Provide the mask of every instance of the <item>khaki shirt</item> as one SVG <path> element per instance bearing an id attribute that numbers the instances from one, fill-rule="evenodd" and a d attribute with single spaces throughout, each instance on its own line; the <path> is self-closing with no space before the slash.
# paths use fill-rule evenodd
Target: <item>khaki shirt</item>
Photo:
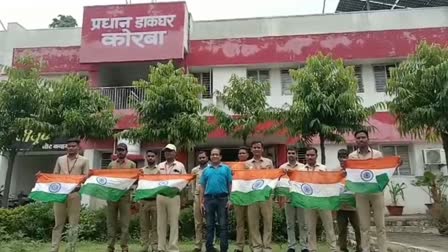
<path id="1" fill-rule="evenodd" d="M 129 169 L 136 168 L 136 163 L 126 158 L 122 161 L 121 161 L 118 159 L 109 163 L 108 168 L 111 169 Z"/>
<path id="2" fill-rule="evenodd" d="M 199 192 L 200 180 L 203 172 L 207 166 L 201 168 L 200 166 L 197 166 L 192 169 L 191 174 L 196 175 L 195 182 L 193 184 L 192 191 L 195 195 L 199 195 Z"/>
<path id="3" fill-rule="evenodd" d="M 368 148 L 368 152 L 365 154 L 360 153 L 360 151 L 359 149 L 349 154 L 348 159 L 355 160 L 359 160 L 376 159 L 383 158 L 383 156 L 382 152 L 379 151 L 371 148 Z"/>
<path id="4" fill-rule="evenodd" d="M 67 155 L 66 155 L 58 157 L 56 162 L 53 174 L 72 175 L 88 175 L 89 173 L 89 160 L 83 156 L 77 155 L 75 159 L 69 159 Z"/>
<path id="5" fill-rule="evenodd" d="M 278 168 L 285 170 L 285 171 L 294 170 L 299 170 L 304 167 L 304 164 L 303 164 L 299 162 L 297 162 L 293 165 L 292 165 L 288 162 L 287 162 L 283 164 Z"/>
<path id="6" fill-rule="evenodd" d="M 151 167 L 147 165 L 148 166 L 146 166 L 140 169 L 142 170 L 144 174 L 151 175 L 161 174 L 160 173 L 160 172 L 157 166 L 158 165 L 151 166 Z"/>
<path id="7" fill-rule="evenodd" d="M 159 164 L 158 167 L 160 174 L 168 175 L 169 174 L 186 174 L 186 171 L 184 165 L 180 162 L 176 160 L 173 163 L 169 164 L 165 161 Z"/>
<path id="8" fill-rule="evenodd" d="M 315 162 L 317 163 L 313 166 L 308 165 L 310 164 L 306 164 L 302 167 L 297 170 L 304 171 L 328 171 L 327 167 L 325 165 Z"/>
<path id="9" fill-rule="evenodd" d="M 273 169 L 273 163 L 271 159 L 266 158 L 262 157 L 260 160 L 256 160 L 253 158 L 249 160 L 245 163 L 249 170 L 250 169 Z"/>

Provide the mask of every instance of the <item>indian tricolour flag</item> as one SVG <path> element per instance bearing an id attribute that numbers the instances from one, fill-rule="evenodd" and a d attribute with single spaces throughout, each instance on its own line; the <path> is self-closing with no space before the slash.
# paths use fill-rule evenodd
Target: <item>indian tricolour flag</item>
<path id="1" fill-rule="evenodd" d="M 396 169 L 400 164 L 400 157 L 386 157 L 378 159 L 358 160 L 347 160 L 345 165 L 347 174 L 347 180 L 346 185 L 347 189 L 355 193 L 375 193 L 382 192 L 389 182 L 392 176 Z"/>
<path id="2" fill-rule="evenodd" d="M 135 195 L 135 200 L 138 201 L 145 199 L 153 199 L 158 195 L 162 195 L 168 197 L 173 197 L 180 194 L 180 193 L 186 186 L 189 182 L 195 178 L 195 175 L 186 174 L 184 175 L 141 175 L 139 178 L 138 184 Z"/>
<path id="3" fill-rule="evenodd" d="M 285 173 L 278 181 L 275 190 L 275 195 L 282 196 L 289 196 L 290 190 L 290 180 L 288 175 L 286 174 Z"/>
<path id="4" fill-rule="evenodd" d="M 101 170 L 92 170 L 92 174 L 86 181 L 80 192 L 91 196 L 109 201 L 117 202 L 128 192 L 131 187 L 137 180 L 141 171 L 138 169 L 103 169 Z"/>
<path id="5" fill-rule="evenodd" d="M 267 200 L 271 197 L 272 193 L 275 188 L 280 177 L 284 175 L 284 171 L 279 169 L 261 169 L 259 170 L 235 170 L 233 175 L 232 188 L 230 199 L 233 204 L 239 206 L 245 206 L 253 204 L 257 202 L 262 202 Z"/>
<path id="6" fill-rule="evenodd" d="M 340 207 L 340 194 L 344 191 L 345 174 L 341 172 L 305 171 L 292 171 L 288 173 L 291 182 L 290 195 L 293 206 L 307 209 L 338 210 Z"/>
<path id="7" fill-rule="evenodd" d="M 66 202 L 68 195 L 74 191 L 76 187 L 80 186 L 80 184 L 84 181 L 86 177 L 81 175 L 66 175 L 52 174 L 40 173 L 37 177 L 36 183 L 29 196 L 32 200 L 43 202 L 53 202 L 62 203 Z"/>
<path id="8" fill-rule="evenodd" d="M 224 164 L 228 165 L 232 171 L 233 173 L 233 171 L 242 170 L 246 170 L 247 168 L 244 162 L 225 162 Z"/>

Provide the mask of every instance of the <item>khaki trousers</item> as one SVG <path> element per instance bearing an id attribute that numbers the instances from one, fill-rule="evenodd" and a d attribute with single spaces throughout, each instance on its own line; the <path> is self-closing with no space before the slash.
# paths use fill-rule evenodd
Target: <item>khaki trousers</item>
<path id="1" fill-rule="evenodd" d="M 195 248 L 200 249 L 202 249 L 202 245 L 205 244 L 205 222 L 204 217 L 201 213 L 201 205 L 199 201 L 199 195 L 195 195 L 193 207 L 194 207 L 194 213 L 195 233 Z"/>
<path id="2" fill-rule="evenodd" d="M 158 241 L 158 251 L 179 252 L 178 243 L 179 224 L 180 206 L 180 196 L 176 196 L 172 198 L 166 197 L 158 194 L 157 199 L 157 219 Z M 167 226 L 169 226 L 170 231 L 168 245 L 166 240 L 167 234 Z"/>
<path id="3" fill-rule="evenodd" d="M 143 251 L 147 251 L 151 246 L 151 251 L 157 251 L 157 214 L 156 199 L 149 201 L 143 200 L 140 204 L 140 222 L 141 240 Z"/>
<path id="4" fill-rule="evenodd" d="M 336 240 L 336 236 L 334 230 L 333 220 L 332 213 L 330 210 L 305 209 L 305 214 L 306 222 L 308 229 L 308 241 L 309 251 L 316 252 L 317 250 L 317 240 L 316 229 L 318 217 L 319 215 L 326 233 L 326 239 L 331 251 L 338 251 L 337 246 Z"/>
<path id="5" fill-rule="evenodd" d="M 248 213 L 248 207 L 246 206 L 234 206 L 234 210 L 236 221 L 236 247 L 237 249 L 242 251 L 244 250 L 245 240 L 245 223 L 247 219 Z"/>
<path id="6" fill-rule="evenodd" d="M 248 214 L 249 234 L 252 246 L 254 252 L 272 252 L 271 242 L 272 234 L 273 202 L 272 198 L 264 202 L 259 202 L 248 206 Z M 261 236 L 260 231 L 260 214 L 263 222 L 263 236 Z"/>
<path id="7" fill-rule="evenodd" d="M 285 208 L 285 212 L 287 228 L 288 246 L 289 249 L 294 249 L 294 251 L 300 251 L 308 248 L 307 239 L 307 229 L 305 221 L 304 209 L 299 207 L 293 207 L 291 203 L 288 203 Z M 297 222 L 299 227 L 299 236 L 300 250 L 297 250 L 297 245 L 296 235 L 295 231 Z"/>
<path id="8" fill-rule="evenodd" d="M 69 248 L 68 251 L 75 251 L 78 234 L 80 216 L 81 204 L 81 196 L 77 191 L 68 195 L 68 200 L 64 203 L 54 203 L 53 208 L 54 209 L 55 223 L 52 233 L 52 243 L 51 252 L 58 252 L 63 231 L 65 225 L 68 217 L 69 227 L 67 239 Z"/>
<path id="9" fill-rule="evenodd" d="M 386 238 L 385 221 L 385 210 L 384 193 L 376 193 L 374 194 L 356 194 L 356 206 L 359 218 L 360 223 L 361 239 L 361 245 L 362 251 L 366 252 L 370 251 L 370 238 L 369 234 L 371 217 L 370 210 L 370 204 L 372 205 L 375 227 L 376 225 L 377 241 L 378 247 L 380 252 L 386 252 L 387 250 Z"/>
<path id="10" fill-rule="evenodd" d="M 129 233 L 129 227 L 131 211 L 131 204 L 130 193 L 125 194 L 119 202 L 115 202 L 107 201 L 107 219 L 108 241 L 108 250 L 113 251 L 115 246 L 117 229 L 118 217 L 119 215 L 120 220 L 121 236 L 120 240 L 120 244 L 122 249 L 128 249 Z"/>

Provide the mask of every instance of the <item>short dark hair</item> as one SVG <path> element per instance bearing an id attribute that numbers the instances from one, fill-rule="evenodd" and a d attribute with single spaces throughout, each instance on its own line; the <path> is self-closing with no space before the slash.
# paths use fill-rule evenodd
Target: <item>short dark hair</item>
<path id="1" fill-rule="evenodd" d="M 246 146 L 240 146 L 238 150 L 238 151 L 243 150 L 244 150 L 248 153 L 250 153 L 250 148 Z"/>
<path id="2" fill-rule="evenodd" d="M 348 156 L 348 154 L 349 154 L 347 149 L 339 149 L 337 153 L 338 156 L 345 155 L 343 156 Z"/>
<path id="3" fill-rule="evenodd" d="M 297 148 L 294 146 L 288 146 L 287 151 L 292 151 L 297 152 Z"/>
<path id="4" fill-rule="evenodd" d="M 152 150 L 153 149 L 148 149 L 147 151 L 146 149 L 146 154 L 151 153 L 155 154 L 156 155 L 157 155 L 156 151 Z"/>
<path id="5" fill-rule="evenodd" d="M 356 138 L 358 134 L 362 133 L 366 134 L 367 138 L 369 138 L 369 135 L 367 130 L 363 129 L 361 130 L 354 131 L 356 132 L 354 134 L 355 138 Z"/>
<path id="6" fill-rule="evenodd" d="M 307 152 L 311 150 L 315 151 L 316 154 L 318 154 L 318 152 L 317 148 L 313 147 L 308 147 L 306 148 L 306 152 Z"/>
<path id="7" fill-rule="evenodd" d="M 68 144 L 69 143 L 75 143 L 79 145 L 80 143 L 80 139 L 78 138 L 71 138 L 67 139 L 66 143 Z"/>
<path id="8" fill-rule="evenodd" d="M 208 153 L 206 151 L 202 150 L 200 151 L 199 151 L 197 155 L 200 156 L 198 155 L 205 154 L 208 158 Z"/>
<path id="9" fill-rule="evenodd" d="M 251 143 L 251 147 L 256 144 L 260 144 L 263 149 L 264 147 L 264 146 L 262 142 L 257 140 L 256 141 L 252 141 Z"/>
<path id="10" fill-rule="evenodd" d="M 211 149 L 211 153 L 213 150 L 218 150 L 220 155 L 222 155 L 221 149 L 217 147 L 215 147 Z"/>

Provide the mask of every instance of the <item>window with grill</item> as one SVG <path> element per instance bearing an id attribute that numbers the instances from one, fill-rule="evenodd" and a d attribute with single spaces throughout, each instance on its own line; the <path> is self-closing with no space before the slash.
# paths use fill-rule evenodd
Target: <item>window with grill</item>
<path id="1" fill-rule="evenodd" d="M 354 68 L 355 74 L 358 80 L 358 93 L 364 93 L 363 79 L 362 76 L 362 67 L 361 65 L 358 65 L 354 66 Z"/>
<path id="2" fill-rule="evenodd" d="M 212 71 L 209 72 L 193 73 L 193 76 L 197 78 L 199 83 L 204 86 L 205 90 L 202 96 L 204 98 L 209 99 L 207 98 L 212 98 L 213 94 L 212 74 Z"/>
<path id="3" fill-rule="evenodd" d="M 111 161 L 112 163 L 112 153 L 102 153 L 101 160 L 101 169 L 106 169 L 108 166 Z"/>
<path id="4" fill-rule="evenodd" d="M 291 86 L 292 88 L 292 79 L 289 73 L 289 70 L 291 69 L 282 69 L 281 72 L 281 79 L 282 95 L 292 95 Z"/>
<path id="5" fill-rule="evenodd" d="M 387 87 L 387 82 L 390 77 L 390 72 L 391 68 L 393 68 L 397 66 L 395 64 L 391 64 L 389 65 L 379 65 L 373 66 L 374 72 L 375 83 L 376 91 L 379 92 L 385 92 Z"/>
<path id="6" fill-rule="evenodd" d="M 247 73 L 247 78 L 251 78 L 257 81 L 262 82 L 270 82 L 270 79 L 269 70 L 248 70 Z M 266 95 L 269 96 L 270 94 L 270 86 L 266 91 Z"/>

